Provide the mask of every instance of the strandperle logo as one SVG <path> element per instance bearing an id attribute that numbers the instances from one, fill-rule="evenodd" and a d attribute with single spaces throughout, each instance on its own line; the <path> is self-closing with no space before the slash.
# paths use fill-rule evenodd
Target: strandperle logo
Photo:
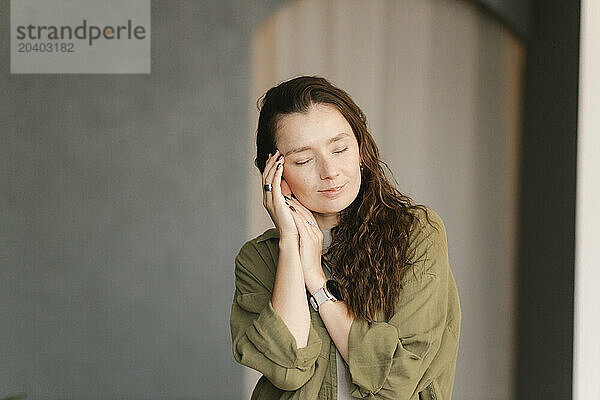
<path id="1" fill-rule="evenodd" d="M 151 0 L 11 0 L 10 13 L 10 51 L 11 73 L 104 73 L 108 74 L 137 73 L 147 74 L 151 72 Z"/>
<path id="2" fill-rule="evenodd" d="M 19 40 L 72 40 L 74 39 L 87 40 L 89 46 L 93 45 L 94 41 L 102 39 L 109 40 L 134 40 L 132 39 L 142 40 L 146 38 L 146 30 L 144 26 L 138 25 L 134 27 L 130 18 L 125 25 L 118 25 L 114 26 L 108 25 L 101 27 L 94 25 L 89 25 L 85 18 L 81 25 L 74 27 L 66 25 L 67 26 L 42 26 L 30 24 L 26 26 L 21 25 L 16 27 L 17 33 L 16 38 Z"/>

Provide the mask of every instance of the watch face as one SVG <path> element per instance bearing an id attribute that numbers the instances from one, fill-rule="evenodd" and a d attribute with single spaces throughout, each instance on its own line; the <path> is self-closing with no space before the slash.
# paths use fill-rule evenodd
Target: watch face
<path id="1" fill-rule="evenodd" d="M 339 288 L 339 285 L 337 281 L 329 279 L 326 283 L 326 287 L 328 292 L 332 295 L 339 301 L 343 301 Z"/>

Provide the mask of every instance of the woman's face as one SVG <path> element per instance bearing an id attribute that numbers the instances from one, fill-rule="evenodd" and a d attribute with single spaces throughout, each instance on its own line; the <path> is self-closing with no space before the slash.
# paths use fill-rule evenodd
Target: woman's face
<path id="1" fill-rule="evenodd" d="M 350 205 L 359 193 L 361 181 L 359 147 L 351 126 L 335 106 L 327 104 L 317 104 L 306 113 L 295 113 L 284 116 L 279 122 L 276 137 L 277 147 L 285 157 L 283 178 L 300 203 L 313 212 L 320 225 L 323 218 L 337 218 L 337 213 Z M 326 190 L 343 185 L 341 189 L 335 192 L 326 192 Z"/>

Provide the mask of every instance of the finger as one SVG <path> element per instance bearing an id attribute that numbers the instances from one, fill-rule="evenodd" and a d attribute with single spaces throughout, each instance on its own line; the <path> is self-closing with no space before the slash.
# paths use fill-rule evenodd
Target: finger
<path id="1" fill-rule="evenodd" d="M 302 225 L 298 228 L 299 232 L 301 229 L 305 239 L 311 238 L 311 240 L 319 238 L 321 233 L 317 223 L 313 221 L 314 225 L 307 225 L 307 221 L 308 222 L 314 219 L 311 212 L 307 210 L 303 211 L 298 209 L 298 206 L 290 205 L 292 207 L 297 211 L 291 213 L 297 215 L 297 220 L 300 225 Z"/>
<path id="2" fill-rule="evenodd" d="M 301 203 L 297 200 L 293 198 L 290 198 L 290 204 L 293 205 L 296 210 L 308 221 L 314 222 L 314 223 L 318 225 L 316 220 L 314 217 L 313 213 L 309 210 Z"/>
<path id="3" fill-rule="evenodd" d="M 270 184 L 273 186 L 273 182 L 274 176 L 276 172 L 276 165 L 277 159 L 281 156 L 278 151 L 274 154 L 268 162 L 267 166 L 265 169 L 265 173 L 263 176 L 263 188 L 265 184 Z M 264 203 L 268 206 L 272 205 L 273 199 L 273 191 L 278 189 L 277 187 L 272 187 L 272 191 L 264 191 L 264 195 L 263 197 Z"/>
<path id="4" fill-rule="evenodd" d="M 276 150 L 276 152 L 268 159 L 263 172 L 263 184 L 267 184 L 272 182 L 272 175 L 274 171 L 273 168 L 280 154 L 278 150 Z"/>
<path id="5" fill-rule="evenodd" d="M 283 200 L 283 197 L 281 189 L 281 182 L 284 166 L 284 159 L 282 156 L 280 160 L 275 164 L 272 183 L 273 189 L 273 195 L 275 199 Z"/>
<path id="6" fill-rule="evenodd" d="M 318 224 L 311 211 L 302 205 L 299 201 L 294 199 L 290 199 L 290 205 L 295 209 L 297 214 L 302 218 L 302 226 L 305 232 L 305 239 L 310 238 L 317 241 L 322 244 L 323 235 Z M 313 225 L 306 225 L 306 222 L 312 222 Z"/>
<path id="7" fill-rule="evenodd" d="M 295 223 L 301 239 L 306 238 L 309 234 L 307 227 L 305 224 L 305 220 L 303 216 L 298 213 L 299 212 L 292 210 L 296 208 L 290 205 L 290 209 L 292 209 L 291 213 Z"/>

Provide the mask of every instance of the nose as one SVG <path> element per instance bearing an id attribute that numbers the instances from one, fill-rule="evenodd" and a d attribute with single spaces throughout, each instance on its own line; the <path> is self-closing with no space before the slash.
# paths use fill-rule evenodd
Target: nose
<path id="1" fill-rule="evenodd" d="M 339 169 L 335 161 L 331 158 L 323 158 L 320 164 L 320 176 L 322 180 L 331 179 L 335 179 L 339 174 Z"/>

